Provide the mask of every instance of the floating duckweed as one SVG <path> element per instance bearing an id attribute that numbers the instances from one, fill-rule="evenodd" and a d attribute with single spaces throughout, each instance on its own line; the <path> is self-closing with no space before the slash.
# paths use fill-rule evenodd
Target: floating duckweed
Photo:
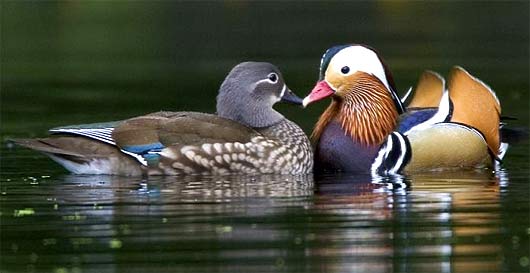
<path id="1" fill-rule="evenodd" d="M 42 244 L 45 246 L 51 245 L 55 245 L 57 242 L 55 238 L 46 238 L 42 240 Z"/>
<path id="2" fill-rule="evenodd" d="M 76 212 L 74 215 L 66 215 L 62 217 L 63 220 L 70 221 L 76 221 L 85 220 L 87 217 Z"/>
<path id="3" fill-rule="evenodd" d="M 58 267 L 60 268 L 55 268 L 53 272 L 56 273 L 68 273 L 68 270 L 67 269 L 63 267 Z"/>
<path id="4" fill-rule="evenodd" d="M 231 226 L 217 226 L 215 230 L 216 230 L 217 233 L 231 233 L 233 229 Z"/>
<path id="5" fill-rule="evenodd" d="M 59 205 L 57 204 L 58 203 L 54 204 L 53 208 L 54 210 L 58 210 Z"/>
<path id="6" fill-rule="evenodd" d="M 23 208 L 25 209 L 18 210 L 14 210 L 14 217 L 20 217 L 27 216 L 35 214 L 35 212 L 33 208 Z"/>
<path id="7" fill-rule="evenodd" d="M 122 242 L 118 239 L 111 239 L 109 242 L 109 247 L 112 249 L 118 249 L 122 247 Z"/>
<path id="8" fill-rule="evenodd" d="M 50 176 L 48 175 L 42 175 L 41 178 L 45 179 L 46 178 L 50 178 Z"/>
<path id="9" fill-rule="evenodd" d="M 162 223 L 167 223 L 168 222 L 167 218 L 162 218 Z"/>
<path id="10" fill-rule="evenodd" d="M 71 238 L 70 241 L 71 244 L 76 247 L 82 245 L 87 245 L 92 244 L 93 240 L 92 238 L 84 238 L 80 237 L 82 238 Z"/>

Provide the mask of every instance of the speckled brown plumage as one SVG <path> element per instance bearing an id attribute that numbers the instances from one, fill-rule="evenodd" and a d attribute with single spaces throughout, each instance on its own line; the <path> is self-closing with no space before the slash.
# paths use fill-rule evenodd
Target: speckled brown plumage
<path id="1" fill-rule="evenodd" d="M 308 138 L 300 128 L 289 120 L 284 119 L 277 124 L 253 131 L 247 138 L 231 139 L 227 141 L 215 140 L 199 142 L 190 141 L 175 143 L 165 148 L 159 153 L 161 157 L 155 165 L 150 165 L 147 171 L 151 175 L 202 174 L 223 174 L 234 173 L 257 174 L 304 174 L 312 171 L 313 157 Z M 218 133 L 223 134 L 223 129 Z"/>

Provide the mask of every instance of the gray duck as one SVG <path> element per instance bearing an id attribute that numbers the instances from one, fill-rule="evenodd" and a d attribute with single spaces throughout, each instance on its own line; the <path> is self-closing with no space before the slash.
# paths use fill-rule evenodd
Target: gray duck
<path id="1" fill-rule="evenodd" d="M 71 172 L 78 174 L 138 175 L 223 174 L 306 174 L 312 172 L 313 162 L 313 154 L 309 140 L 301 128 L 272 108 L 275 103 L 283 101 L 301 105 L 302 101 L 286 85 L 278 68 L 270 63 L 260 62 L 244 62 L 234 67 L 227 76 L 221 86 L 217 98 L 217 115 L 197 112 L 158 112 L 120 121 L 69 126 L 54 128 L 48 131 L 53 135 L 47 138 L 27 139 L 14 139 L 14 143 L 42 152 Z"/>

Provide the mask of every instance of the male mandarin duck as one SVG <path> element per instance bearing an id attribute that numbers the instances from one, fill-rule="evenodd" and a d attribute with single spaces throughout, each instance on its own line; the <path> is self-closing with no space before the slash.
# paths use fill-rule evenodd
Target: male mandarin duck
<path id="1" fill-rule="evenodd" d="M 302 105 L 302 99 L 296 96 L 286 85 L 278 68 L 270 63 L 256 62 L 244 62 L 234 67 L 221 85 L 217 99 L 217 115 L 195 112 L 158 112 L 121 121 L 69 126 L 51 129 L 52 136 L 48 138 L 32 139 L 15 139 L 15 143 L 44 153 L 73 173 L 82 174 L 146 175 L 211 174 L 304 174 L 312 172 L 313 164 L 313 155 L 309 140 L 301 128 L 273 109 L 275 102 L 284 101 Z"/>
<path id="2" fill-rule="evenodd" d="M 491 167 L 502 158 L 508 144 L 501 144 L 499 131 L 501 107 L 499 101 L 491 88 L 458 66 L 451 69 L 447 90 L 444 81 L 437 73 L 427 71 L 422 75 L 415 89 L 414 96 L 406 109 L 398 96 L 391 73 L 376 51 L 366 46 L 353 44 L 333 47 L 326 51 L 321 60 L 319 80 L 313 90 L 303 101 L 304 106 L 331 96 L 331 103 L 319 119 L 312 134 L 312 138 L 315 143 L 315 171 L 340 171 L 354 173 L 369 173 L 373 174 L 406 173 L 461 168 L 478 168 Z"/>

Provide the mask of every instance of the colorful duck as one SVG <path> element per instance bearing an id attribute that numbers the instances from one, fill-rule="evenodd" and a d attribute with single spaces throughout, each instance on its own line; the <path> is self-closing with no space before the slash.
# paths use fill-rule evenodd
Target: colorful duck
<path id="1" fill-rule="evenodd" d="M 315 143 L 315 167 L 318 172 L 322 171 L 381 174 L 418 172 L 462 168 L 490 168 L 502 158 L 508 145 L 501 143 L 499 134 L 501 109 L 499 101 L 491 88 L 457 65 L 450 71 L 447 89 L 442 76 L 427 70 L 421 77 L 415 89 L 414 95 L 406 109 L 397 94 L 391 73 L 375 50 L 367 46 L 354 44 L 333 47 L 326 51 L 321 60 L 319 80 L 313 90 L 303 101 L 304 106 L 328 97 L 332 98 L 331 103 L 319 119 L 312 134 L 312 138 Z"/>
<path id="2" fill-rule="evenodd" d="M 302 101 L 286 85 L 278 68 L 270 63 L 254 62 L 244 62 L 234 67 L 221 85 L 217 99 L 217 115 L 195 112 L 158 112 L 121 121 L 92 124 L 68 126 L 51 129 L 52 137 L 36 139 L 15 139 L 15 143 L 44 153 L 70 171 L 77 174 L 154 175 L 207 174 L 219 175 L 233 173 L 242 174 L 306 174 L 313 171 L 313 156 L 309 140 L 301 128 L 273 109 L 275 102 L 285 101 L 301 105 Z"/>

